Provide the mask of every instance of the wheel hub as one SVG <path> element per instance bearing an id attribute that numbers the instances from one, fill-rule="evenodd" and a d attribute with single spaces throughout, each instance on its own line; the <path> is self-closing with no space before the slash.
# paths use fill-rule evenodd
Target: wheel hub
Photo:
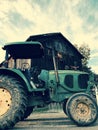
<path id="1" fill-rule="evenodd" d="M 4 88 L 0 88 L 0 116 L 1 116 L 7 112 L 10 108 L 11 107 L 11 103 L 12 101 L 10 92 L 6 89 Z"/>
<path id="2" fill-rule="evenodd" d="M 80 103 L 77 105 L 76 112 L 80 117 L 84 117 L 90 113 L 89 106 L 88 108 L 87 104 L 83 103 Z"/>

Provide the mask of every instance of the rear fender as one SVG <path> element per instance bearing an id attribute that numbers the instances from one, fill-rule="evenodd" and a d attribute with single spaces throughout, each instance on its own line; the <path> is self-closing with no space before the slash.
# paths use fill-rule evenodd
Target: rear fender
<path id="1" fill-rule="evenodd" d="M 26 89 L 30 92 L 34 91 L 33 90 L 33 89 L 25 76 L 20 70 L 16 69 L 10 69 L 4 68 L 0 68 L 0 75 L 7 75 L 17 79 L 19 81 L 23 84 L 24 87 L 25 85 L 25 89 Z"/>

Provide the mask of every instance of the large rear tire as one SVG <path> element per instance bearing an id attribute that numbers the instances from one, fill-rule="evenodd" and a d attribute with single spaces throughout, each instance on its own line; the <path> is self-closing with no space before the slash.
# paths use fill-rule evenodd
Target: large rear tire
<path id="1" fill-rule="evenodd" d="M 0 76 L 0 129 L 7 129 L 12 127 L 23 117 L 26 110 L 27 104 L 27 96 L 25 91 L 23 87 L 20 83 L 20 82 L 13 78 L 8 76 L 2 76 L 4 75 Z"/>
<path id="2" fill-rule="evenodd" d="M 93 124 L 97 119 L 97 113 L 98 115 L 97 106 L 95 100 L 92 99 L 88 94 L 82 93 L 79 93 L 75 94 L 69 98 L 68 103 L 67 101 L 66 108 L 67 114 L 72 120 L 73 121 L 79 126 L 87 126 Z"/>

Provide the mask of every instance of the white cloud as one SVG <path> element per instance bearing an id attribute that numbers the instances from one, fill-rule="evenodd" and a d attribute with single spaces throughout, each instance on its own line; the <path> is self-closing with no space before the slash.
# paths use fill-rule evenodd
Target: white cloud
<path id="1" fill-rule="evenodd" d="M 94 53 L 90 56 L 90 59 L 98 58 L 98 52 L 96 52 Z"/>
<path id="2" fill-rule="evenodd" d="M 3 32 L 5 36 L 5 38 L 8 42 L 12 41 L 23 40 L 27 38 L 30 35 L 41 33 L 53 32 L 57 32 L 58 31 L 63 33 L 65 37 L 67 37 L 73 43 L 78 44 L 82 44 L 85 42 L 89 43 L 92 49 L 92 43 L 93 39 L 91 39 L 91 35 L 93 34 L 89 33 L 85 34 L 83 31 L 82 27 L 83 23 L 83 19 L 77 15 L 77 10 L 74 9 L 77 4 L 78 4 L 80 0 L 74 1 L 75 0 L 71 0 L 67 1 L 63 0 L 57 5 L 59 5 L 61 9 L 60 11 L 59 6 L 57 9 L 56 5 L 58 2 L 57 0 L 53 2 L 53 0 L 50 5 L 47 9 L 46 12 L 42 10 L 41 9 L 39 5 L 32 1 L 32 7 L 31 4 L 26 0 L 18 0 L 11 2 L 7 0 L 5 0 L 1 2 L 0 6 L 1 14 L 2 14 L 0 17 L 6 22 L 2 23 L 1 22 L 2 30 L 4 31 L 0 31 L 1 33 Z M 13 11 L 13 10 L 18 13 L 25 19 L 27 19 L 32 22 L 32 23 L 30 26 L 30 27 L 19 28 L 11 23 L 9 17 L 8 19 L 7 14 L 10 12 L 8 11 Z M 69 26 L 72 34 L 69 34 L 68 30 L 67 29 Z M 33 21 L 35 25 L 33 26 Z M 56 11 L 58 12 L 53 12 Z M 68 8 L 65 8 L 66 7 Z"/>

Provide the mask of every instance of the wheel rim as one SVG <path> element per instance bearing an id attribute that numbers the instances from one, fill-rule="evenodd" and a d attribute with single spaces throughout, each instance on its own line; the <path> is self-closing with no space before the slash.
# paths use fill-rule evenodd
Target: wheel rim
<path id="1" fill-rule="evenodd" d="M 78 103 L 75 111 L 76 112 L 78 116 L 83 117 L 85 117 L 91 113 L 91 112 L 88 105 L 84 103 L 80 102 L 82 103 Z"/>
<path id="2" fill-rule="evenodd" d="M 11 96 L 10 92 L 6 89 L 2 88 L 0 88 L 0 116 L 2 116 L 4 114 L 10 109 L 12 100 L 11 101 Z"/>

